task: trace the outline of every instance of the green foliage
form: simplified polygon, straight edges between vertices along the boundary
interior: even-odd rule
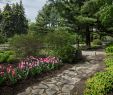
[[[28,29],[28,21],[26,17],[25,16],[24,8],[21,0],[20,3],[17,3],[12,5],[13,15],[13,21],[12,21],[14,25],[14,34],[12,35],[17,34],[22,34],[27,33]]]
[[[94,39],[96,40],[93,40],[92,44],[95,45],[102,45],[102,41],[98,39]]]
[[[16,35],[11,39],[9,43],[10,43],[11,48],[16,52],[16,56],[20,58],[23,58],[28,56],[35,55],[33,56],[37,55],[38,51],[42,48],[42,41],[40,40],[40,36],[38,36],[33,34],[29,34],[27,35]]]
[[[113,25],[112,23],[113,21],[113,17],[112,19],[113,15],[113,5],[107,5],[103,7],[102,8],[98,13],[99,17],[99,18],[103,25],[105,26],[109,26]]]
[[[105,59],[105,64],[108,68],[109,67],[113,66],[113,57],[109,57]]]
[[[76,59],[74,55],[76,49],[74,47],[70,46],[67,46],[57,50],[56,51],[57,55],[62,61],[62,62],[66,63],[67,62],[71,63],[75,61],[73,60],[77,60]]]
[[[97,73],[91,78],[87,80],[86,84],[86,88],[84,92],[84,95],[106,95],[110,92],[111,92],[113,88],[112,83],[113,85],[113,56],[108,56],[105,60],[106,68],[107,66],[106,71]],[[109,52],[111,53],[113,51],[109,50],[109,47],[107,47],[107,50],[110,51],[106,53],[110,53]],[[110,48],[111,50],[111,45]]]
[[[0,85],[5,81],[5,77],[1,76],[0,77]]]
[[[0,33],[0,44],[2,44],[6,42],[6,38],[4,37],[2,33]]]
[[[93,18],[89,17],[78,16],[77,19],[78,20],[80,24],[91,24],[96,22],[97,20]]]
[[[105,49],[106,53],[113,53],[113,46],[110,46]]]
[[[16,72],[19,79],[26,79],[28,77],[29,73],[29,69],[22,70],[18,69],[17,68],[17,72]]]
[[[15,34],[22,34],[27,32],[28,26],[28,22],[25,16],[24,9],[21,1],[19,5],[18,3],[12,5],[11,7],[8,3],[7,3],[3,10],[0,14],[0,31],[3,35],[5,38],[10,37],[11,37]]]
[[[0,61],[1,63],[5,61],[5,58],[3,53],[0,53]]]
[[[75,50],[76,49],[71,46],[75,43],[75,35],[74,35],[70,33],[65,31],[60,31],[62,32],[58,31],[54,31],[56,32],[52,32],[48,33],[45,40],[46,40],[46,44],[50,47],[48,48],[52,48],[49,50],[51,50],[49,54],[54,55],[52,56],[56,56],[60,58],[62,58],[60,59],[64,62],[71,62],[75,59],[74,58],[73,54]]]
[[[111,36],[104,36],[103,35],[102,40],[106,42],[107,41],[108,42],[112,42],[113,41],[113,37]]]
[[[17,61],[15,54],[15,52],[13,51],[1,51],[0,54],[0,62],[3,63],[3,62],[12,63],[16,61]]]
[[[113,79],[112,81],[113,77],[113,70],[112,72],[110,71],[105,71],[107,72],[102,72],[98,73],[93,77],[87,80],[86,85],[86,87],[84,95],[105,95],[113,89],[112,83],[113,85]]]
[[[75,42],[75,35],[72,34],[68,32],[64,31],[54,31],[56,32],[51,32],[47,34],[46,39],[45,39],[47,44],[50,46],[53,46],[51,47],[55,49],[63,47],[64,45],[64,47],[68,45],[73,45]]]
[[[14,55],[10,55],[7,60],[8,63],[12,63],[17,61],[16,58],[16,56]]]
[[[47,32],[52,31],[58,26],[60,18],[60,16],[55,7],[55,6],[52,5],[54,4],[45,4],[42,9],[43,10],[39,11],[38,16],[37,14],[36,22],[35,26],[37,31],[35,31],[39,33],[43,33]]]

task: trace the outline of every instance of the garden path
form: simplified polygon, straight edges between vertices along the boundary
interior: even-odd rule
[[[86,55],[86,59],[85,62],[78,62],[80,63],[73,66],[74,67],[69,68],[66,70],[65,70],[60,74],[59,74],[56,76],[52,78],[46,79],[35,85],[27,88],[24,92],[17,94],[18,95],[83,95],[83,91],[85,84],[84,84],[85,82],[84,81],[91,76],[96,72],[103,70],[104,66],[102,63],[103,63],[104,55],[105,55],[104,51],[84,51],[82,52],[85,57]]]

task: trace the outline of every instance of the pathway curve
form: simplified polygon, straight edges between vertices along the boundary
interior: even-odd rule
[[[96,53],[91,51],[90,52],[86,51],[85,52],[84,50],[83,55],[87,56],[87,60],[84,62],[80,62],[82,63],[77,64],[71,68],[68,69],[63,71],[61,74],[59,74],[55,77],[48,79],[42,81],[34,86],[30,87],[29,87],[23,92],[16,95],[75,95],[77,94],[76,89],[77,83],[79,83],[82,79],[87,78],[95,73],[96,72],[101,70],[100,66],[104,57],[104,52],[100,52],[96,51]]]

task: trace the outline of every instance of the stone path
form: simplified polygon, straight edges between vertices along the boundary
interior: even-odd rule
[[[44,80],[38,84],[34,85],[36,86],[29,87],[23,92],[16,95],[75,95],[74,92],[76,88],[75,87],[76,84],[83,78],[91,76],[93,74],[99,69],[100,65],[101,64],[94,64],[99,62],[99,60],[102,61],[101,59],[103,58],[99,57],[98,56],[98,61],[96,56],[95,58],[94,54],[93,56],[91,51],[91,53],[87,53],[87,52],[83,55],[87,54],[86,55],[88,54],[88,59],[87,61],[83,63],[77,64],[71,68],[68,68],[70,69],[64,71],[60,74],[55,77],[52,77],[54,78]],[[101,53],[98,52],[96,55],[100,55]]]

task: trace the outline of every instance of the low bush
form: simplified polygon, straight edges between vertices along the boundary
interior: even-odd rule
[[[16,35],[9,41],[11,49],[12,49],[16,52],[16,56],[19,58],[24,58],[28,56],[34,56],[38,55],[39,50],[42,48],[42,41],[40,39],[41,37],[37,35],[32,34],[28,34],[26,35]]]
[[[105,49],[106,53],[113,53],[113,46],[110,46]]]
[[[12,63],[16,61],[17,60],[16,57],[15,52],[10,50],[8,51],[1,51],[0,54],[0,63]],[[12,57],[13,57],[13,58],[12,59]]]
[[[113,66],[113,57],[109,57],[105,59],[105,62],[104,62],[107,67],[109,67]]]
[[[93,40],[92,44],[95,45],[102,45],[102,41],[98,39],[94,39],[96,40]]]
[[[6,55],[5,57],[4,53],[0,53],[0,63],[7,61],[4,59],[6,59]]]
[[[84,95],[107,95],[107,93],[109,93],[113,88],[112,83],[113,85],[113,70],[112,72],[108,70],[109,71],[97,73],[95,76],[87,80],[86,85],[86,87]]]
[[[57,51],[57,56],[65,63],[69,62],[70,63],[71,63],[76,59],[74,55],[74,53],[76,49],[71,46],[66,46],[68,47],[64,47],[62,48],[57,50],[56,53]]]
[[[17,61],[16,56],[14,55],[10,55],[7,60],[8,63],[13,63]]]

